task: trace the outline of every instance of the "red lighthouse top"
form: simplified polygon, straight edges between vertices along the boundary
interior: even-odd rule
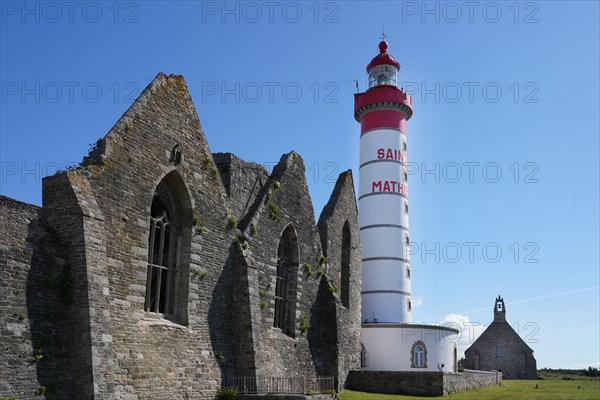
[[[380,54],[373,58],[367,67],[368,77],[368,88],[364,93],[355,93],[354,115],[356,120],[361,122],[361,133],[379,127],[387,127],[405,132],[405,123],[412,115],[412,101],[411,96],[398,86],[398,72],[401,65],[387,52],[388,44],[383,39],[379,44]]]
[[[379,44],[379,48],[380,54],[373,58],[366,69],[368,73],[374,66],[381,65],[393,65],[398,71],[400,68],[400,64],[392,56],[387,53],[388,43],[383,40]]]

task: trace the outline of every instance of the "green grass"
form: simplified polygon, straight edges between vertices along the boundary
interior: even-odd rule
[[[582,379],[574,380],[561,380],[554,379],[550,380],[505,380],[502,386],[493,386],[470,390],[445,397],[442,399],[487,400],[566,400],[577,399],[600,400],[600,380],[586,380]],[[346,390],[341,395],[341,400],[424,400],[424,397],[379,394],[358,392]]]
[[[544,379],[553,380],[583,380],[594,381],[599,382],[600,378],[596,377],[590,377],[583,375],[582,370],[538,370],[538,376]]]

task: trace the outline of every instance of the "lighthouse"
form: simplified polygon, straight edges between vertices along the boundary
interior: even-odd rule
[[[368,87],[365,92],[355,94],[354,117],[361,125],[360,138],[359,193],[358,199],[360,236],[362,244],[361,337],[363,352],[361,359],[363,370],[382,371],[456,371],[456,344],[453,340],[458,332],[457,328],[434,325],[414,324],[412,316],[411,279],[409,248],[407,149],[407,122],[413,114],[411,96],[398,87],[398,74],[401,66],[388,52],[388,43],[383,39],[379,44],[379,53],[367,65]]]
[[[367,65],[368,79],[368,91],[355,95],[354,117],[361,124],[359,180],[359,225],[363,250],[362,259],[363,270],[362,283],[362,322],[389,323],[412,322],[412,310],[410,280],[408,207],[408,187],[406,165],[407,138],[406,123],[412,115],[411,97],[397,86],[400,64],[387,52],[388,44],[382,40],[379,44],[379,54]]]

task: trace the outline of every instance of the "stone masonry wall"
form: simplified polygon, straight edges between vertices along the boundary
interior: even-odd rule
[[[502,374],[496,371],[479,371],[465,370],[460,373],[444,373],[443,380],[443,387],[444,395],[448,395],[464,391],[470,389],[482,387],[486,386],[499,385],[502,383]]]
[[[71,361],[74,372],[72,376],[73,382],[70,386],[76,398],[106,398],[111,396],[114,391],[114,381],[112,353],[111,318],[109,307],[109,296],[106,243],[103,215],[99,209],[86,177],[74,171],[56,174],[43,180],[43,215],[67,249],[67,262],[71,269],[73,281],[73,303],[69,311],[72,353]]]
[[[34,399],[45,393],[47,399],[73,399],[71,375],[75,372],[71,369],[70,327],[68,313],[72,303],[72,281],[69,267],[66,262],[66,251],[56,233],[40,215],[40,208],[0,196],[0,398]]]
[[[378,371],[350,371],[348,387],[353,390],[369,392],[392,394],[400,394],[422,396],[442,396],[469,389],[500,384],[502,378],[494,372],[480,371],[468,371],[464,373],[424,372]]]
[[[274,327],[274,294],[276,283],[277,250],[282,233],[289,225],[293,226],[296,237],[300,264],[307,263],[317,264],[321,256],[319,237],[306,181],[303,161],[299,155],[293,152],[283,156],[252,206],[250,212],[240,225],[248,247],[244,252],[245,262],[249,267],[250,284],[248,296],[250,304],[259,305],[258,315],[252,314],[259,319],[252,322],[255,338],[256,357],[253,375],[278,377],[287,376],[311,376],[320,375],[319,367],[322,363],[315,351],[319,346],[318,337],[314,337],[310,334],[319,330],[316,325],[318,308],[316,302],[321,276],[315,271],[310,277],[304,267],[298,266],[295,284],[296,290],[289,295],[294,302],[295,314],[295,325],[289,335]],[[311,325],[307,331],[303,330],[303,320]]]
[[[339,392],[344,389],[346,377],[350,370],[360,370],[360,355],[361,351],[360,334],[360,319],[361,313],[360,302],[361,280],[361,251],[356,200],[351,170],[347,170],[339,176],[329,201],[322,211],[318,224],[322,246],[327,257],[328,273],[337,289],[334,294],[335,300],[335,317],[337,328],[335,332],[335,365],[336,387]],[[346,223],[349,227],[350,236],[349,249],[349,262],[350,266],[347,287],[343,287],[342,272],[343,230]],[[340,298],[345,290],[349,290],[349,300],[348,307],[344,305]],[[330,321],[323,321],[324,325],[333,323]]]
[[[258,164],[244,161],[230,153],[214,153],[213,157],[227,193],[230,207],[237,219],[240,220],[244,217],[254,202],[261,189],[268,179],[268,172],[263,166]]]
[[[231,310],[234,256],[229,245],[235,232],[228,224],[228,215],[223,187],[185,84],[181,77],[159,74],[86,159],[83,168],[73,172],[76,176],[72,181],[83,180],[89,182],[89,194],[94,197],[102,217],[108,280],[106,294],[108,305],[102,312],[110,316],[110,332],[103,332],[103,338],[112,344],[112,357],[105,361],[111,365],[115,399],[164,399],[213,398],[222,376],[235,368]],[[178,227],[183,237],[181,282],[178,288],[182,309],[175,321],[144,311],[150,220],[150,208],[156,188],[163,179],[181,206],[182,224]],[[112,385],[100,390],[99,398],[108,398]],[[103,382],[103,376],[94,373],[94,382]],[[182,154],[177,161],[173,156],[175,150]]]
[[[214,399],[218,388],[234,376],[309,377],[332,374],[342,389],[348,370],[360,367],[360,250],[355,196],[350,172],[342,174],[317,227],[306,180],[303,159],[294,152],[284,155],[269,177],[265,169],[229,154],[211,154],[183,77],[159,74],[104,138],[100,139],[78,168],[43,179],[43,209],[0,196],[0,397],[33,398],[43,393],[48,399]],[[164,315],[145,311],[151,209],[156,191],[170,202],[170,227],[178,233],[177,250],[180,266],[174,286],[174,314]],[[297,265],[290,266],[293,280],[289,297],[294,310],[292,328],[287,333],[273,327],[278,245],[284,231],[291,233],[298,255]],[[340,297],[342,230],[347,221],[351,239],[348,305],[342,305]]]

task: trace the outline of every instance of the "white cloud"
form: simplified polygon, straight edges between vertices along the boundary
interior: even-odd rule
[[[416,307],[421,306],[423,303],[423,296],[417,296],[417,297],[412,299],[412,305]]]
[[[483,333],[484,329],[483,324],[470,321],[469,317],[461,314],[447,314],[439,323],[440,325],[458,329],[459,332],[456,338],[459,358],[464,356],[464,350],[471,346],[476,339]]]

